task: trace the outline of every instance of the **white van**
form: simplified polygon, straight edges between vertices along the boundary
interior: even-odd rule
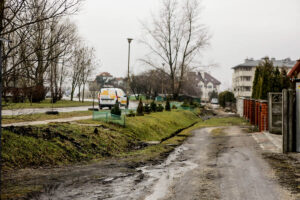
[[[127,97],[125,93],[122,89],[116,88],[102,88],[98,94],[99,108],[101,109],[104,107],[109,107],[110,110],[114,105],[115,105],[117,101],[119,102],[121,106],[126,106],[127,108]]]

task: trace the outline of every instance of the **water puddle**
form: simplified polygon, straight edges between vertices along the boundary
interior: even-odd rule
[[[135,169],[131,173],[124,171],[113,175],[98,179],[89,178],[87,177],[85,181],[82,180],[68,185],[66,184],[46,194],[44,194],[37,199],[74,199],[78,200],[97,199],[122,200],[124,199],[141,200],[157,200],[166,196],[174,183],[174,180],[183,176],[186,172],[195,168],[198,166],[191,158],[189,149],[187,146],[190,144],[185,143],[174,150],[162,164],[156,165],[149,165]]]

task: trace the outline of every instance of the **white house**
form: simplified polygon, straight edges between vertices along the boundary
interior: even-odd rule
[[[201,100],[204,101],[209,101],[210,95],[213,91],[217,92],[218,93],[220,89],[221,82],[219,81],[211,75],[209,73],[205,72],[198,72],[199,81],[198,84],[199,89],[200,87],[201,93]]]
[[[202,71],[198,71],[200,72],[190,72],[189,75],[189,80],[194,79],[194,83],[196,83],[196,87],[200,94],[201,100],[204,101],[209,101],[210,95],[213,91],[219,93],[221,82],[219,81],[210,74],[206,72]]]

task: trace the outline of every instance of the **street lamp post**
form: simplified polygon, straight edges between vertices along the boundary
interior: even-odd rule
[[[130,64],[130,47],[131,41],[134,39],[130,38],[127,38],[128,42],[128,69],[127,80],[128,78],[127,83],[127,90],[126,88],[127,92],[126,90],[127,96],[127,108],[129,104],[129,98],[130,82],[130,70],[129,72]]]
[[[0,193],[1,195],[2,181],[2,163],[2,145],[1,141],[2,135],[2,104],[2,93],[3,89],[2,76],[2,43],[5,42],[11,43],[11,41],[3,38],[0,38]]]

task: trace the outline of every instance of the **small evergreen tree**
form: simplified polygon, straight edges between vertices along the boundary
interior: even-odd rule
[[[260,73],[260,69],[258,66],[255,71],[255,74],[253,82],[252,94],[252,98],[255,98],[256,100],[257,96],[257,92],[259,77]]]
[[[165,109],[167,111],[171,111],[171,106],[170,105],[169,98],[167,98]]]
[[[157,111],[158,112],[163,112],[164,108],[162,105],[163,104],[158,104]]]
[[[144,108],[144,112],[148,114],[151,112],[151,108],[150,108],[149,104],[145,104]]]
[[[272,79],[272,85],[271,83],[272,87],[271,88],[272,92],[281,92],[282,90],[282,86],[280,81],[281,79],[280,71],[279,70],[277,66],[273,74]]]
[[[284,89],[292,88],[291,87],[292,85],[290,80],[288,76],[287,78],[287,73],[286,69],[283,68],[281,72],[280,77],[281,90]]]
[[[119,115],[120,117],[121,113],[120,106],[118,101],[117,101],[113,108],[111,110],[111,114],[115,115]]]
[[[154,100],[151,102],[150,108],[151,106],[151,111],[154,112],[156,112],[157,106]]]
[[[140,99],[137,109],[137,114],[135,115],[139,116],[143,116],[144,114],[144,109],[142,101],[142,99]]]

